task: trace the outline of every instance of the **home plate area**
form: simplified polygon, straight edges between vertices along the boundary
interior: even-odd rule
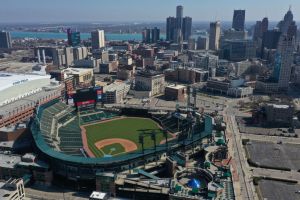
[[[137,145],[133,142],[129,140],[125,139],[117,138],[112,138],[110,139],[106,139],[96,142],[95,145],[99,150],[103,153],[104,157],[109,157],[119,155],[119,154],[131,152],[137,150]]]

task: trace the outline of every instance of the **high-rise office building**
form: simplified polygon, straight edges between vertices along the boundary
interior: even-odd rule
[[[210,27],[209,44],[209,49],[212,50],[218,50],[219,48],[220,39],[221,31],[221,26],[220,21],[218,21],[210,23]]]
[[[175,37],[175,42],[178,43],[182,43],[183,39],[183,6],[180,5],[176,7],[176,24],[175,35],[174,33]]]
[[[296,42],[297,40],[297,27],[296,23],[293,19],[293,14],[291,10],[291,8],[289,8],[288,12],[285,14],[284,19],[279,22],[277,26],[282,34],[285,35],[287,35],[289,37],[293,37],[294,44],[294,48],[298,47],[297,46]]]
[[[285,13],[284,19],[279,22],[277,26],[282,34],[286,34],[289,28],[289,27],[293,22],[293,14],[290,8],[286,14]]]
[[[183,19],[183,6],[179,5],[178,7],[177,5],[176,12],[176,22],[177,20],[176,27],[178,29],[182,29]]]
[[[275,58],[274,77],[278,82],[278,89],[281,90],[287,90],[288,88],[291,75],[291,71],[293,62],[293,58],[294,44],[293,40],[294,38],[285,34],[282,34],[280,38]]]
[[[188,39],[188,50],[196,50],[196,46],[197,42],[196,44],[196,39],[191,37]]]
[[[272,49],[277,49],[278,44],[281,34],[281,32],[277,30],[269,30],[263,34],[262,46],[263,48]]]
[[[147,28],[144,29],[142,35],[143,33],[143,42],[146,43],[151,43],[151,29]]]
[[[263,35],[262,30],[262,21],[256,21],[256,23],[254,27],[253,39],[256,41],[257,40],[260,38],[262,38],[262,33]]]
[[[151,31],[151,39],[152,43],[155,43],[159,41],[160,39],[160,29],[159,29],[156,27],[154,27]]]
[[[175,40],[175,36],[176,22],[176,18],[174,17],[169,17],[167,18],[166,31],[166,40],[169,41],[173,41]]]
[[[79,46],[81,42],[80,36],[80,32],[73,32],[70,28],[68,29],[67,30],[67,35],[68,41],[68,45],[73,46]]]
[[[256,47],[253,40],[238,40],[234,39],[232,40],[228,40],[222,41],[222,44],[220,50],[220,58],[225,59],[236,62],[242,61],[247,59],[251,59],[256,57]]]
[[[0,48],[10,48],[12,47],[11,40],[11,36],[9,32],[5,32],[3,31],[1,32],[0,33]]]
[[[192,33],[192,18],[190,17],[184,17],[183,20],[182,27],[181,31],[182,29],[182,36],[184,41],[188,41],[188,40]]]
[[[166,33],[167,37],[165,38],[169,41],[172,41],[178,43],[182,43],[183,40],[188,41],[188,40],[192,33],[192,18],[188,17],[183,17],[183,6],[179,5],[176,9],[176,18],[174,17],[168,17],[167,20],[167,28]]]
[[[245,28],[245,10],[234,10],[233,18],[232,27],[234,29],[239,31],[243,31]]]
[[[264,33],[268,31],[268,18],[264,17],[262,21],[257,21],[255,26],[254,29],[253,39],[256,40],[259,38],[262,39]]]
[[[199,36],[197,40],[197,50],[208,50],[209,46],[209,41],[208,37],[203,36]]]
[[[105,47],[105,39],[104,30],[96,30],[91,32],[91,37],[92,49],[99,49]]]
[[[263,17],[262,24],[262,33],[264,33],[269,30],[268,29],[269,22],[267,17],[265,17],[264,19]]]
[[[292,37],[297,38],[297,26],[295,21],[293,21],[289,26],[287,31],[287,35]]]

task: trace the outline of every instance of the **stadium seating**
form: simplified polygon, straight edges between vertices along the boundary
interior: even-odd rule
[[[80,119],[82,124],[86,124],[91,123],[96,121],[100,121],[100,120],[112,118],[116,116],[116,114],[110,113],[103,111],[100,111],[96,112],[89,114],[82,115],[82,112],[81,115]]]
[[[60,148],[62,152],[73,155],[81,155],[80,148],[82,148],[82,141],[81,134],[81,130],[79,126],[79,121],[77,117],[75,117],[77,118],[59,129],[59,133],[58,133],[60,140]]]
[[[111,118],[116,116],[116,114],[110,113],[100,110],[94,109],[90,110],[86,110],[80,111],[80,121],[74,108],[69,106],[62,102],[58,101],[51,104],[47,107],[43,107],[42,113],[40,117],[41,122],[40,125],[41,132],[46,142],[49,146],[62,152],[71,155],[75,155],[82,156],[81,148],[83,147],[81,134],[80,124],[86,124],[105,119]]]

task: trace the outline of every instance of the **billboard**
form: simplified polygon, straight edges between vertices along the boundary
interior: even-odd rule
[[[102,101],[103,97],[103,87],[95,87],[94,89],[96,93],[97,101],[99,101],[97,102]]]
[[[74,95],[77,93],[74,91],[66,91],[66,95],[65,98],[67,105],[74,106]]]

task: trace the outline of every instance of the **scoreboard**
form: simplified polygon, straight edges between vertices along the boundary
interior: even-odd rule
[[[75,94],[73,94],[74,105],[77,107],[85,107],[91,105],[96,105],[97,102],[101,102],[102,100],[103,92],[103,88],[101,87],[91,87],[93,88],[89,88],[81,89],[77,90]]]

